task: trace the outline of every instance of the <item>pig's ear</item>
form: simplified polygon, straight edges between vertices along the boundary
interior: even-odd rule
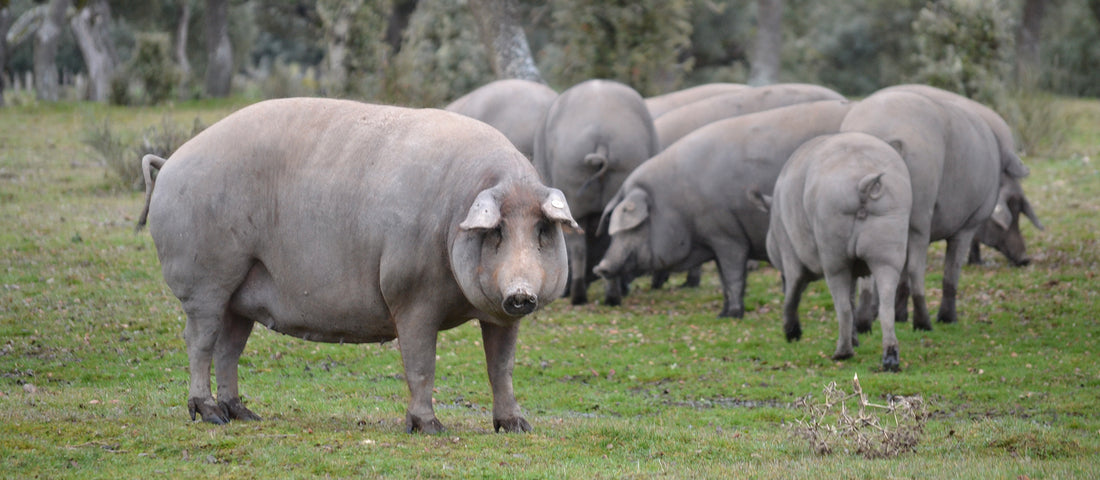
[[[492,229],[498,226],[501,220],[500,203],[497,187],[481,191],[478,195],[470,208],[467,216],[459,227],[465,230]]]
[[[1010,209],[1004,201],[998,201],[991,215],[990,219],[999,227],[1004,230],[1006,230],[1011,226],[1012,220],[1012,214]]]
[[[610,217],[609,234],[614,235],[620,232],[632,229],[643,223],[649,217],[648,206],[648,195],[642,190],[635,190],[625,197],[626,198],[615,207]]]
[[[1033,210],[1031,205],[1026,197],[1021,196],[1022,204],[1022,212],[1028,217],[1032,224],[1040,230],[1044,230],[1044,227]]]
[[[564,195],[560,190],[553,188],[548,188],[541,205],[541,209],[544,215],[552,221],[560,223],[569,228],[580,231],[580,226],[572,216],[567,202]]]

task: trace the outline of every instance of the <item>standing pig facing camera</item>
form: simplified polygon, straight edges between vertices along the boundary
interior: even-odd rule
[[[398,340],[411,397],[406,418],[407,430],[432,433],[444,430],[432,408],[437,332],[479,319],[493,398],[493,423],[496,430],[530,431],[513,394],[512,375],[519,319],[562,294],[568,275],[562,225],[575,225],[562,192],[542,185],[533,166],[501,133],[479,121],[441,110],[400,108],[329,99],[282,99],[262,102],[240,110],[198,134],[166,160],[148,155],[143,161],[147,183],[146,206],[138,226],[147,220],[167,283],[188,316],[184,332],[190,365],[189,412],[211,423],[260,419],[242,403],[238,389],[238,361],[255,323],[306,340],[337,343],[371,343]],[[210,372],[212,364],[217,381],[217,401],[211,393]],[[154,184],[151,169],[160,168]]]
[[[863,133],[844,133],[815,138],[797,149],[779,175],[770,200],[770,226],[767,236],[767,249],[771,263],[782,272],[785,296],[784,329],[788,340],[799,339],[802,334],[797,311],[801,295],[808,283],[824,276],[834,302],[839,329],[834,359],[845,359],[854,355],[853,344],[857,343],[853,326],[852,294],[858,277],[873,274],[880,298],[893,298],[905,261],[912,196],[908,168],[896,150],[881,140]],[[883,339],[883,370],[897,371],[900,367],[898,345],[894,327],[894,309],[888,302],[882,302],[878,313]],[[749,192],[765,206],[768,199],[757,192]]]

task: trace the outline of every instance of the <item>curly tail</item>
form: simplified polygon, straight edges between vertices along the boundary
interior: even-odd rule
[[[149,211],[152,193],[155,186],[155,179],[152,174],[152,169],[160,170],[166,162],[166,160],[158,156],[151,154],[147,154],[142,159],[142,168],[145,184],[145,191],[144,206],[135,226],[135,232],[139,231],[145,226]]]

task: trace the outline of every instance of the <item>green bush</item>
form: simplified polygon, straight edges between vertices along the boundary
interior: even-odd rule
[[[109,119],[86,126],[83,138],[83,142],[97,152],[101,163],[105,168],[108,181],[112,187],[133,190],[140,190],[144,188],[144,180],[141,168],[141,160],[144,155],[151,154],[167,158],[184,143],[206,127],[196,117],[190,129],[177,124],[165,115],[159,125],[148,127],[139,134],[126,131],[116,131]]]
[[[394,60],[393,80],[387,86],[387,92],[393,101],[415,106],[440,106],[494,79],[487,53],[478,33],[477,27],[466,0],[439,0],[419,3],[404,33],[403,47]]]
[[[144,33],[136,35],[136,43],[132,59],[118,70],[112,82],[109,97],[111,103],[122,105],[143,104],[159,104],[170,100],[181,79],[181,73],[172,59],[170,37],[165,33]]]

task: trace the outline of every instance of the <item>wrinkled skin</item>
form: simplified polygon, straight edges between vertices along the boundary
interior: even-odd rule
[[[795,104],[824,100],[845,100],[842,95],[830,89],[816,85],[789,83],[748,88],[710,97],[684,105],[655,118],[654,123],[661,151],[665,149],[686,135],[714,121]]]
[[[895,321],[907,321],[907,299],[912,295],[914,328],[928,330],[932,329],[924,293],[924,277],[930,241],[947,240],[943,284],[943,297],[937,319],[950,324],[957,320],[955,306],[958,283],[964,258],[978,229],[991,215],[995,206],[1002,167],[999,146],[987,123],[972,111],[947,102],[939,103],[919,94],[903,91],[887,91],[871,95],[854,106],[845,119],[840,131],[865,132],[884,140],[900,152],[909,169],[913,199],[909,230],[907,266],[896,293]]]
[[[772,263],[782,272],[785,292],[784,330],[789,341],[801,338],[798,307],[802,293],[810,281],[825,277],[833,300],[839,328],[834,360],[850,358],[857,343],[853,322],[852,294],[855,290],[857,277],[873,274],[878,294],[886,298],[892,298],[905,263],[905,248],[912,198],[907,167],[897,152],[882,140],[863,133],[843,133],[813,139],[801,146],[791,157],[777,178],[770,204],[770,228],[767,235],[767,250]],[[896,371],[900,368],[898,342],[894,329],[893,308],[883,304],[878,315],[883,333],[883,370]],[[762,194],[754,193],[761,203],[767,203]]]
[[[383,342],[398,339],[411,398],[406,418],[407,430],[434,433],[443,429],[432,408],[437,332],[479,319],[493,398],[493,424],[499,431],[530,431],[512,392],[512,374],[519,319],[562,293],[567,271],[562,225],[575,225],[561,192],[541,185],[532,166],[501,133],[480,122],[441,110],[417,110],[324,99],[287,99],[262,102],[236,112],[197,135],[165,161],[147,156],[146,171],[161,165],[156,181],[147,185],[146,206],[138,226],[147,218],[166,282],[180,300],[187,317],[184,333],[190,365],[189,411],[212,423],[260,419],[242,404],[238,389],[238,362],[255,322],[276,331],[313,341],[341,343]],[[210,371],[212,364],[217,378],[217,401],[211,393]]]
[[[768,215],[751,202],[745,192],[752,188],[769,194],[783,165],[791,153],[806,140],[822,134],[836,132],[851,105],[844,101],[823,101],[785,107],[715,122],[698,130],[648,161],[632,173],[605,209],[600,228],[611,234],[611,244],[595,271],[604,277],[633,276],[661,270],[677,271],[689,269],[711,260],[716,260],[725,298],[719,316],[740,318],[744,313],[743,299],[748,260],[767,260],[765,238],[768,227]]]
[[[534,163],[545,183],[563,192],[578,223],[583,226],[583,231],[567,232],[566,239],[569,255],[571,280],[568,288],[574,305],[587,303],[587,283],[595,278],[590,259],[601,257],[608,241],[605,235],[598,235],[596,227],[605,206],[631,171],[657,152],[657,143],[652,120],[641,96],[631,88],[618,82],[603,80],[589,80],[576,85],[559,95],[547,113],[543,127],[536,134]],[[607,305],[618,305],[621,301],[625,280],[617,278],[607,282],[605,301]]]
[[[528,158],[533,158],[535,132],[541,125],[546,112],[557,96],[557,92],[542,83],[519,79],[505,79],[491,82],[478,88],[447,105],[445,109],[480,120],[498,129]]]
[[[680,107],[700,100],[718,95],[739,91],[744,89],[752,88],[747,85],[732,83],[710,83],[645,98],[645,104],[653,119],[656,119],[665,113]]]

